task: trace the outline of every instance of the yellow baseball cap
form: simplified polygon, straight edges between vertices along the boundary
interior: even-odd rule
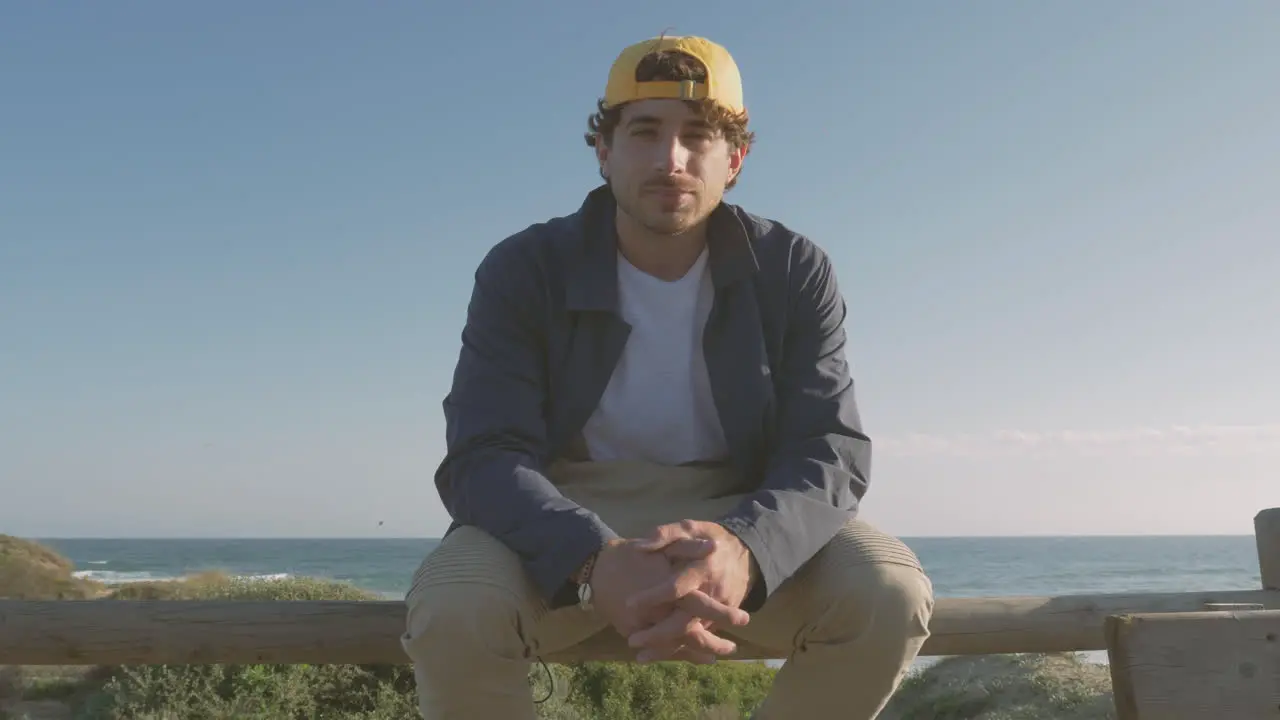
[[[740,71],[732,57],[724,47],[705,38],[693,36],[662,36],[635,43],[622,50],[611,68],[604,96],[605,107],[610,108],[631,101],[643,99],[709,99],[734,112],[745,112]],[[705,66],[708,80],[704,83],[689,81],[659,81],[637,82],[635,72],[642,59],[648,55],[664,51],[678,51],[696,58]]]

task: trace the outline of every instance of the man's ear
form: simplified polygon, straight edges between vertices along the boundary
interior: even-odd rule
[[[609,148],[602,134],[597,133],[595,137],[595,143],[594,147],[601,176],[608,180],[608,173],[607,168],[609,153]]]
[[[734,148],[730,150],[730,166],[729,164],[730,173],[729,180],[735,180],[741,172],[746,157],[749,152],[749,148],[745,146],[738,148]]]

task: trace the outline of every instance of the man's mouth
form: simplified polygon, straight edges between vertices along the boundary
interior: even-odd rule
[[[689,189],[673,186],[658,186],[650,188],[650,192],[663,198],[670,199],[679,198],[693,193]]]

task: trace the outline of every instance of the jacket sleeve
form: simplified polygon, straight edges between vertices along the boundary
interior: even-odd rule
[[[554,605],[573,572],[608,539],[617,536],[598,516],[562,495],[543,473],[548,454],[545,419],[547,366],[543,320],[544,292],[533,259],[525,258],[516,244],[506,240],[489,252],[477,269],[462,336],[462,344],[450,391],[443,402],[446,425],[446,455],[434,477],[441,500],[456,523],[478,527],[514,550],[545,599]]]
[[[846,334],[843,325],[847,309],[827,255],[808,242],[801,245],[790,292],[789,324],[776,382],[778,406],[777,431],[761,485],[718,522],[742,539],[759,568],[761,580],[743,606],[758,607],[781,584],[829,542],[854,515],[868,487],[871,445],[862,429],[853,383],[845,356]]]

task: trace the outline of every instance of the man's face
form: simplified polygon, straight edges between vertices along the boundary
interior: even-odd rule
[[[668,99],[647,99],[630,103],[622,108],[620,121],[609,144],[598,143],[597,153],[601,168],[611,187],[621,210],[651,232],[667,235],[682,233],[700,224],[722,200],[726,186],[740,171],[745,152],[731,147],[720,133],[702,121],[684,101]]]

